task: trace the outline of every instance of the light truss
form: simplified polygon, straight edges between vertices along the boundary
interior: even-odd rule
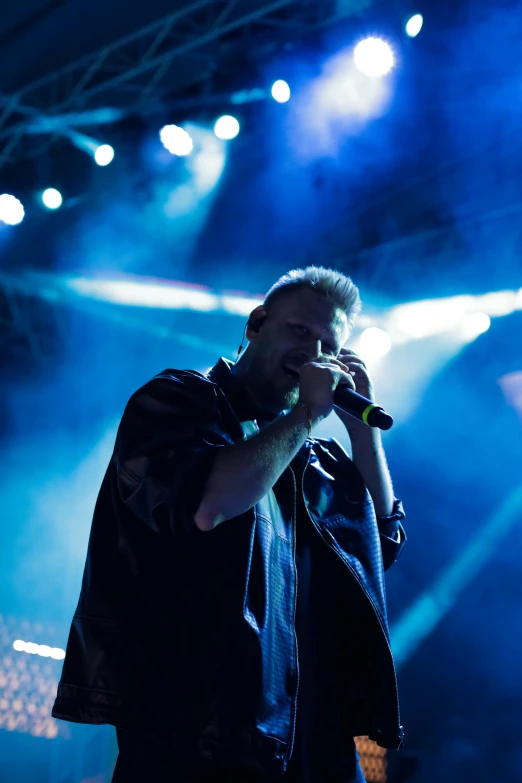
[[[221,39],[235,33],[244,38],[247,47],[260,41],[256,34],[262,27],[282,30],[288,35],[322,26],[358,13],[374,0],[258,0],[197,0],[161,19],[96,51],[61,69],[25,86],[11,95],[0,95],[0,166],[24,155],[30,136],[35,133],[60,133],[59,124],[53,122],[51,132],[45,121],[60,115],[102,107],[139,106],[156,98],[157,109],[158,95],[168,73],[168,89],[171,93],[208,78],[219,57]],[[267,43],[266,29],[262,44]],[[69,128],[65,117],[64,131]]]

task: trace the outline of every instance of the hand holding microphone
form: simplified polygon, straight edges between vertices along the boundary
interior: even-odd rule
[[[338,413],[344,421],[344,417],[339,413],[339,409],[368,426],[388,430],[393,424],[393,419],[384,409],[373,401],[373,388],[364,363],[354,352],[348,349],[342,349],[337,359],[329,358],[322,361],[309,362],[300,367],[300,402],[310,407],[313,418],[319,420],[329,415],[334,407],[338,408]]]
[[[338,386],[334,394],[334,403],[335,407],[347,413],[352,417],[371,427],[387,430],[393,426],[393,418],[380,406],[374,402],[373,386],[364,362],[355,352],[349,349],[342,349],[339,355],[339,359],[350,372],[354,379],[355,389],[349,389],[343,386]]]
[[[326,417],[333,411],[334,393],[340,382],[355,390],[355,383],[352,377],[343,365],[334,358],[307,362],[299,367],[299,403],[309,406],[314,421],[319,421]]]

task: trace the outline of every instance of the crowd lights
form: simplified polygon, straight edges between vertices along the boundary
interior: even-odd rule
[[[13,642],[13,649],[19,652],[23,652],[44,657],[49,657],[58,660],[63,660],[65,657],[65,652],[62,648],[51,647],[48,645],[43,645],[32,642],[28,642],[18,639]]]

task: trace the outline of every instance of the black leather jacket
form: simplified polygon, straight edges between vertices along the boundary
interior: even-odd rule
[[[229,758],[267,772],[284,772],[292,750],[299,679],[295,623],[296,585],[295,546],[296,506],[303,499],[317,532],[317,547],[326,547],[339,570],[324,575],[332,580],[332,600],[324,610],[332,613],[332,628],[343,628],[342,603],[336,597],[351,593],[350,605],[358,606],[356,657],[350,659],[351,678],[342,670],[332,672],[340,696],[354,705],[350,736],[367,734],[384,747],[399,748],[402,742],[395,675],[387,627],[384,570],[396,561],[405,539],[401,525],[399,542],[394,535],[404,514],[398,500],[392,517],[377,520],[370,495],[353,463],[335,440],[309,439],[304,446],[306,467],[297,475],[291,464],[272,489],[253,509],[207,533],[198,530],[192,520],[218,449],[238,441],[257,428],[238,391],[238,382],[223,359],[206,375],[191,371],[166,370],[135,393],[128,403],[120,425],[114,451],[97,500],[80,597],[72,623],[53,717],[84,723],[106,723],[136,729],[167,741],[185,752],[204,758]],[[329,644],[345,644],[335,634]]]

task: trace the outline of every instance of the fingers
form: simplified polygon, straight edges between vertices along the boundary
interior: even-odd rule
[[[349,367],[344,363],[340,360],[332,357],[323,358],[314,362],[324,367],[328,367],[331,369],[341,370],[342,372],[346,374],[350,372]]]
[[[345,364],[343,362],[341,358],[337,357],[338,358],[332,357],[324,357],[321,361],[320,363],[324,364],[335,365],[341,368],[345,368]]]
[[[338,385],[345,385],[349,387],[355,391],[356,387],[354,379],[354,371],[352,371],[345,365],[341,362],[337,360],[332,360],[329,364],[332,368],[336,370],[338,374]]]
[[[356,392],[356,385],[354,379],[351,375],[346,374],[342,374],[339,378],[338,386],[347,386]]]
[[[327,360],[323,360],[311,363],[331,370],[335,372],[338,380],[338,385],[345,385],[355,391],[356,388],[353,373],[347,366],[337,359],[329,358]]]
[[[355,377],[368,376],[368,371],[365,362],[354,352],[344,348],[339,355],[338,359],[347,367],[349,371],[352,371]]]
[[[353,351],[349,349],[342,349],[338,357],[338,361],[340,361],[353,378],[355,383],[355,390],[360,392],[365,396],[372,396],[373,392],[373,386],[365,362]]]
[[[368,373],[366,366],[362,362],[349,361],[343,362],[348,369],[348,370],[357,373],[363,373],[367,375]]]
[[[366,368],[365,362],[352,350],[343,348],[339,353],[338,357],[342,362],[347,363],[355,363],[361,365]]]
[[[330,358],[327,360],[327,364],[333,365],[337,367],[345,373],[350,374],[355,371],[355,367],[350,367],[349,363],[339,358]]]

